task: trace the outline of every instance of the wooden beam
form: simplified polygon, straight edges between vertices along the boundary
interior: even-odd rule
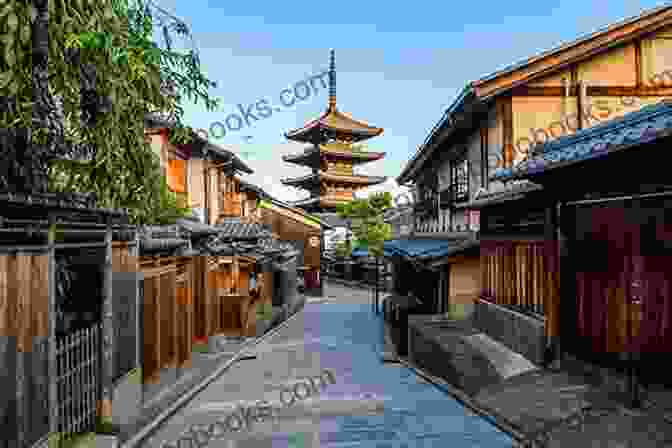
[[[586,89],[586,96],[611,96],[615,97],[630,96],[661,96],[668,97],[672,95],[672,87],[662,87],[644,86],[642,85],[638,87],[634,86],[588,86]],[[512,95],[516,96],[531,97],[564,97],[564,87],[544,86],[522,86],[512,90]],[[579,90],[576,85],[570,88],[570,96],[578,96]]]
[[[635,51],[635,69],[636,87],[640,89],[643,85],[642,68],[643,67],[642,62],[642,43],[641,39],[636,39],[634,43]]]
[[[672,21],[672,9],[664,9],[621,25],[613,26],[601,33],[597,33],[589,39],[584,39],[572,44],[561,47],[551,52],[531,58],[528,63],[516,69],[502,72],[498,75],[473,83],[478,97],[490,97],[502,93],[516,86],[547,75],[560,69],[595,56],[617,46],[631,42],[635,39],[669,25]]]
[[[503,158],[506,167],[510,167],[513,162],[513,125],[512,102],[512,97],[508,96],[502,100],[502,109],[503,135],[503,152],[504,150]]]

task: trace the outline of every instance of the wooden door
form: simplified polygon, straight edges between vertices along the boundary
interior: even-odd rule
[[[668,352],[672,347],[672,249],[672,224],[669,201],[653,200],[628,200],[589,207],[581,206],[576,208],[576,235],[572,242],[572,265],[575,271],[576,303],[576,326],[577,344],[582,340],[593,353],[621,356],[629,352],[657,353]]]

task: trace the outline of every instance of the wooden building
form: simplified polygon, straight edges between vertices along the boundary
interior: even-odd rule
[[[548,51],[468,84],[435,127],[397,179],[399,183],[413,182],[415,190],[416,234],[471,232],[482,242],[481,269],[486,275],[478,278],[480,293],[476,295],[476,312],[480,311],[485,331],[519,351],[533,338],[536,347],[526,353],[533,361],[541,362],[544,349],[557,334],[557,322],[548,301],[556,300],[545,294],[557,279],[546,275],[553,265],[537,263],[542,259],[534,255],[545,250],[547,205],[527,179],[507,184],[494,175],[497,169],[511,169],[546,144],[589,129],[659,101],[672,93],[669,67],[672,48],[672,7],[660,7],[615,24],[590,35]],[[479,202],[510,202],[496,224],[501,231],[496,239],[482,234]],[[502,272],[510,272],[497,288],[486,282],[493,271],[496,279]],[[513,322],[502,329],[500,312]],[[510,198],[522,199],[514,205]]]
[[[323,231],[333,228],[330,225],[298,208],[269,197],[259,202],[259,207],[262,211],[262,222],[269,227],[280,240],[292,243],[298,252],[297,269],[304,272],[306,293],[310,295],[322,295],[322,284],[319,277],[321,266],[321,252],[323,245]]]
[[[246,216],[253,212],[251,205],[256,199],[253,194],[248,200],[248,196],[240,191],[240,181],[235,174],[250,174],[254,172],[232,152],[203,140],[200,136],[194,134],[190,143],[183,145],[172,145],[169,140],[170,124],[148,116],[146,120],[146,134],[153,150],[159,156],[162,169],[166,176],[169,188],[173,192],[181,199],[183,204],[188,205],[203,222],[209,224],[216,224],[221,218]]]
[[[672,222],[669,211],[672,206],[672,182],[663,164],[651,163],[655,156],[670,145],[672,133],[672,103],[649,106],[620,118],[545,145],[541,153],[511,169],[500,170],[492,177],[507,181],[526,178],[543,187],[536,194],[540,210],[547,210],[536,220],[547,228],[539,251],[523,255],[528,261],[528,269],[518,263],[519,256],[514,247],[495,255],[496,259],[485,272],[487,289],[500,301],[516,302],[527,298],[524,280],[521,289],[507,288],[505,282],[526,277],[531,268],[538,270],[539,289],[538,300],[546,315],[547,334],[555,337],[555,353],[560,360],[565,355],[608,366],[623,367],[623,361],[638,360],[637,366],[645,383],[656,382],[670,383],[668,376],[659,367],[660,355],[672,352],[672,335],[668,330],[672,315],[671,263],[672,259]],[[483,209],[483,229],[500,242],[502,222],[515,222],[519,215],[514,204],[498,207],[490,206]]]
[[[292,204],[309,212],[323,212],[334,211],[339,203],[347,202],[354,199],[354,192],[365,187],[385,182],[385,177],[357,175],[353,170],[353,166],[381,159],[386,153],[365,151],[362,145],[358,143],[383,133],[383,129],[374,127],[353,118],[337,109],[336,102],[336,79],[334,50],[331,50],[331,57],[329,74],[330,92],[328,107],[320,117],[307,123],[301,128],[289,131],[285,135],[288,139],[310,145],[302,154],[283,156],[284,161],[312,168],[312,173],[302,177],[282,180],[282,184],[310,191],[310,197]]]

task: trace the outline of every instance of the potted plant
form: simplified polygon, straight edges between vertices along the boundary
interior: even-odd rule
[[[257,304],[256,310],[257,314],[257,321],[256,325],[257,329],[257,336],[259,337],[263,335],[269,328],[271,324],[273,313],[272,304],[268,302],[262,302]]]

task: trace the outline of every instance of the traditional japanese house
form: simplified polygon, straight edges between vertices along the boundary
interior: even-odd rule
[[[544,348],[556,334],[557,328],[549,302],[556,299],[544,294],[556,280],[547,276],[549,266],[535,264],[531,255],[545,249],[547,205],[535,191],[529,180],[523,180],[513,187],[491,177],[497,168],[511,168],[544,144],[562,136],[576,133],[658,101],[670,92],[668,75],[671,47],[672,8],[666,6],[646,11],[639,15],[469,83],[450,107],[397,179],[399,183],[414,182],[416,191],[416,233],[469,232],[482,241],[481,267],[483,272],[511,272],[496,288],[484,282],[488,277],[476,276],[478,260],[469,256],[469,295],[476,300],[476,308],[486,320],[477,320],[484,331],[520,352],[524,346],[536,346],[525,353],[532,361],[541,362]],[[498,238],[480,235],[480,202],[488,199],[494,202],[510,202],[499,218],[489,212],[489,225],[497,225],[500,231]],[[459,275],[456,263],[451,262],[449,280],[455,284]],[[512,320],[512,325],[501,325],[502,319]],[[511,197],[520,199],[514,207]],[[504,254],[516,254],[516,261]]]
[[[363,121],[356,120],[349,115],[338,110],[336,104],[336,87],[335,54],[331,49],[330,59],[329,82],[330,91],[327,109],[320,117],[307,123],[301,128],[289,131],[285,135],[287,139],[310,145],[303,153],[282,157],[287,162],[309,167],[312,172],[302,177],[282,180],[282,184],[310,191],[310,197],[292,204],[296,207],[315,213],[333,212],[339,203],[354,200],[354,192],[363,188],[384,182],[387,178],[379,176],[367,176],[358,174],[353,170],[353,166],[381,159],[385,154],[381,152],[368,152],[360,142],[382,134],[383,129],[371,126]],[[312,285],[319,285],[319,268],[307,271],[307,284]]]
[[[546,213],[545,251],[522,254],[543,272],[537,277],[546,284],[541,297],[547,324],[555,338],[557,353],[606,366],[624,367],[623,361],[635,360],[644,383],[659,382],[670,384],[669,376],[660,367],[660,355],[672,352],[672,334],[669,330],[672,317],[672,217],[672,183],[664,164],[651,163],[655,156],[669,146],[672,138],[672,102],[663,102],[544,145],[537,154],[512,168],[502,168],[492,175],[494,179],[508,181],[526,179],[544,187],[536,194],[543,199]],[[512,263],[503,258],[491,265],[496,271],[486,270],[488,277],[486,284],[491,296],[511,301],[511,294],[522,291],[525,300],[527,269],[516,270],[518,254],[510,252],[484,256],[508,256]],[[517,210],[514,206],[483,208],[483,230],[495,238],[502,223],[516,221]],[[516,282],[522,276],[523,289],[506,288],[506,283]]]
[[[186,144],[170,144],[169,134],[172,124],[149,114],[146,118],[146,134],[154,151],[160,158],[161,167],[165,174],[169,189],[182,199],[182,203],[190,207],[203,223],[215,224],[223,217],[243,216],[248,207],[247,199],[241,194],[236,174],[252,174],[253,170],[244,163],[232,152],[208,142],[196,134],[192,134],[192,141]]]
[[[266,315],[262,321],[257,319],[259,309],[271,306],[274,299],[273,274],[274,264],[290,262],[296,254],[292,247],[272,238],[272,233],[261,224],[261,210],[256,207],[258,193],[251,188],[242,188],[237,173],[253,173],[250,169],[231,152],[207,142],[195,134],[187,145],[172,145],[168,140],[170,124],[148,117],[147,133],[165,171],[169,189],[196,211],[195,216],[178,220],[174,226],[156,226],[145,228],[141,242],[140,270],[144,275],[143,281],[145,350],[143,357],[143,378],[149,397],[181,375],[182,367],[188,367],[194,359],[192,351],[216,350],[222,337],[252,337],[265,330],[269,323]],[[174,341],[180,350],[165,341]]]
[[[258,205],[262,212],[262,220],[280,240],[291,243],[298,252],[297,269],[303,271],[306,279],[305,286],[307,295],[322,295],[322,285],[319,279],[321,264],[321,248],[323,244],[323,231],[333,228],[330,225],[298,208],[272,198],[270,196],[260,200]]]

